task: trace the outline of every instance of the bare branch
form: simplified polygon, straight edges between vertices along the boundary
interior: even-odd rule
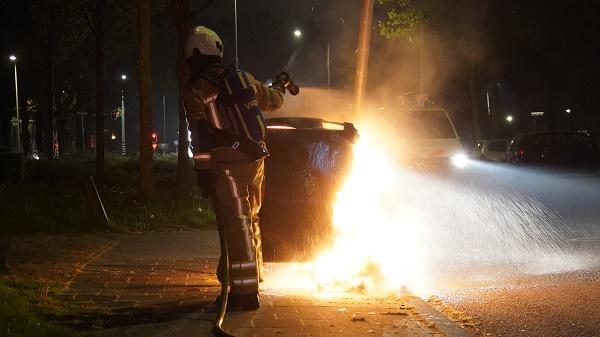
[[[91,10],[92,9],[85,5],[88,3],[84,1],[77,0],[70,3],[74,5],[72,8],[79,12],[80,12],[80,14],[85,20],[88,27],[94,36],[96,36],[97,30],[95,23],[90,14]]]
[[[214,0],[208,0],[207,2],[198,9],[197,10],[190,13],[190,17],[194,17],[199,14],[205,10],[211,5],[214,3]]]
[[[107,22],[104,27],[104,34],[111,30],[114,26],[125,18],[134,9],[128,6],[129,2],[125,1],[118,1],[112,5],[117,7],[113,9],[115,9],[110,21]]]

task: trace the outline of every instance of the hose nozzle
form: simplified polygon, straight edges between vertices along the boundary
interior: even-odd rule
[[[287,89],[290,94],[296,96],[294,95],[298,95],[300,88],[291,80],[290,75],[286,72],[280,72],[276,77],[276,83],[280,84],[283,88]]]

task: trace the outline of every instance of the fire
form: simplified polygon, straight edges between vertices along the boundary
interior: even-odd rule
[[[553,271],[581,269],[586,264],[566,251],[562,234],[567,228],[558,215],[524,190],[518,189],[497,177],[505,175],[509,178],[538,179],[538,183],[547,183],[547,178],[503,167],[475,163],[468,175],[442,176],[408,170],[401,164],[412,156],[394,136],[394,132],[384,132],[380,122],[378,129],[360,124],[360,139],[354,146],[354,159],[352,167],[335,200],[333,222],[335,235],[332,245],[311,263],[269,264],[263,290],[273,292],[312,294],[328,297],[346,296],[350,294],[383,295],[407,289],[413,294],[424,297],[469,280],[500,278],[519,272],[547,273]]]
[[[342,189],[338,194],[334,210],[333,222],[336,234],[332,248],[321,255],[312,266],[312,277],[318,289],[325,292],[356,291],[369,293],[398,290],[402,287],[418,288],[421,283],[424,270],[425,245],[420,230],[418,212],[403,206],[401,198],[406,197],[406,179],[385,153],[383,147],[374,145],[364,132],[355,146],[353,167]]]
[[[333,224],[335,237],[332,246],[311,263],[267,264],[268,276],[262,290],[274,293],[310,293],[328,297],[332,296],[353,294],[384,295],[401,290],[405,287],[415,294],[425,294],[426,245],[419,211],[403,200],[411,197],[410,192],[415,183],[389,158],[394,158],[385,148],[385,139],[370,139],[368,129],[362,124],[360,138],[354,146],[354,157],[352,167],[342,188],[338,193],[334,208]]]

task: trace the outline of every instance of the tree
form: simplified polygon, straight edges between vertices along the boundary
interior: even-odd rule
[[[177,179],[176,184],[177,192],[180,197],[186,194],[189,189],[189,174],[188,137],[187,122],[182,98],[183,96],[182,92],[185,88],[186,82],[184,55],[185,40],[190,27],[189,20],[189,0],[173,0],[174,18],[177,35],[178,45],[178,51],[176,63],[176,73],[178,84],[178,122],[179,120],[178,147]]]
[[[151,138],[152,126],[152,96],[151,61],[151,4],[150,0],[138,0],[138,43],[139,47],[138,62],[139,93],[140,111],[140,164],[139,193],[142,198],[149,198],[154,194],[153,165],[152,160],[153,154]]]
[[[482,75],[482,65],[486,52],[486,46],[483,42],[486,29],[484,22],[487,12],[487,1],[473,0],[466,0],[447,2],[432,0],[419,1],[415,0],[379,0],[380,4],[387,6],[387,19],[379,23],[379,30],[381,35],[390,40],[395,40],[403,38],[413,39],[420,35],[418,46],[422,54],[424,46],[423,36],[436,35],[438,44],[428,48],[440,63],[444,60],[453,60],[456,65],[457,74],[463,74],[465,81],[469,83],[472,111],[472,122],[476,138],[482,136],[483,97],[480,83]]]
[[[106,42],[107,34],[116,28],[120,23],[121,27],[131,11],[129,7],[130,1],[112,0],[70,0],[67,5],[75,11],[83,20],[83,26],[92,34],[95,44],[95,80],[96,84],[95,89],[96,137],[96,177],[103,177],[105,169],[104,158],[104,85]]]
[[[185,87],[187,82],[187,78],[184,52],[186,37],[191,27],[190,21],[193,16],[197,15],[207,9],[215,0],[208,0],[196,10],[190,13],[190,7],[189,0],[171,0],[174,16],[174,21],[177,34],[178,48],[178,54],[176,62],[176,74],[178,82],[179,99],[178,110],[179,123],[177,180],[176,184],[178,195],[181,196],[185,195],[189,189],[189,170],[188,141],[188,127],[182,97],[182,91]]]

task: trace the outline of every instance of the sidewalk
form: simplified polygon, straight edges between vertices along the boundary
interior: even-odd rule
[[[219,254],[218,235],[216,231],[186,231],[100,236],[96,238],[71,238],[38,240],[34,250],[29,243],[17,240],[10,252],[8,263],[12,273],[62,281],[66,285],[63,293],[58,296],[71,305],[64,322],[80,330],[93,331],[94,336],[210,336],[216,309],[212,303],[220,290],[215,273]],[[411,296],[376,298],[353,297],[329,299],[306,295],[285,296],[265,293],[261,298],[262,308],[256,311],[228,313],[225,322],[226,329],[239,336],[466,336],[464,332],[419,299]],[[55,254],[45,255],[43,249]],[[44,273],[44,266],[51,270]],[[52,261],[43,261],[42,256]]]

